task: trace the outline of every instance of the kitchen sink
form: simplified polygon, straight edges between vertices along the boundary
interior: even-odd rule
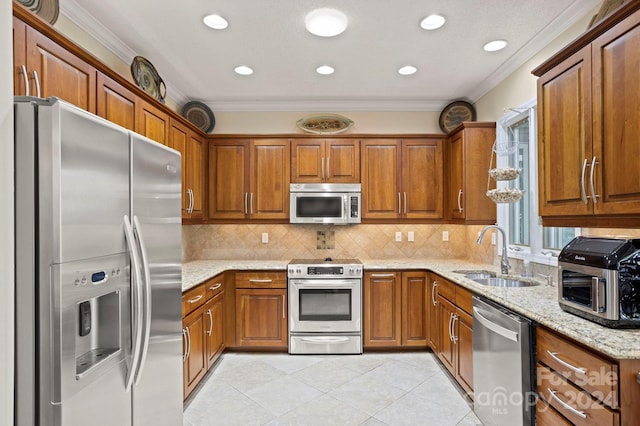
[[[454,273],[458,273],[464,275],[466,279],[467,278],[474,280],[479,279],[483,279],[492,278],[496,276],[496,274],[492,272],[488,271],[468,270],[459,270],[457,271],[453,271]]]
[[[525,287],[536,286],[539,284],[535,282],[523,281],[515,279],[504,278],[494,277],[489,278],[480,278],[472,279],[476,282],[480,284],[495,287]]]

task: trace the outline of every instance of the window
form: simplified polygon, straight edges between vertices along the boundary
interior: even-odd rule
[[[507,204],[498,204],[498,225],[504,229],[507,235],[509,257],[547,264],[557,264],[555,257],[560,249],[579,233],[579,229],[571,228],[542,227],[538,216],[537,183],[537,144],[536,121],[536,101],[532,100],[517,108],[511,110],[497,122],[497,145],[509,147],[504,155],[496,154],[497,167],[515,167],[521,169],[520,177],[508,183],[509,186],[524,190],[524,195],[518,202]]]

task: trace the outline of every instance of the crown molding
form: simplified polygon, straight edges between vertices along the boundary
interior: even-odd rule
[[[602,0],[576,0],[535,36],[524,45],[513,55],[499,67],[486,79],[479,85],[474,88],[468,96],[474,103],[487,93],[498,85],[555,39],[581,19],[590,11],[600,4]]]
[[[237,112],[246,111],[279,111],[322,112],[349,111],[440,111],[450,100],[406,99],[369,98],[365,99],[320,99],[316,98],[294,99],[278,99],[274,98],[258,99],[234,99],[204,101],[213,111],[221,111]]]

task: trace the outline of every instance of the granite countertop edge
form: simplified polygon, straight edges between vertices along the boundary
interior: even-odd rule
[[[412,260],[362,259],[365,272],[379,270],[397,270],[426,269],[452,281],[459,285],[506,307],[517,313],[615,359],[640,359],[640,329],[612,329],[604,327],[561,310],[557,301],[557,286],[545,286],[542,281],[536,280],[541,285],[519,288],[506,288],[488,287],[475,282],[454,271],[489,271],[501,275],[497,266],[462,260],[438,259]],[[183,292],[225,271],[232,270],[275,270],[286,271],[288,261],[254,260],[197,260],[183,264],[183,279],[182,288]],[[517,277],[526,280],[534,279]]]

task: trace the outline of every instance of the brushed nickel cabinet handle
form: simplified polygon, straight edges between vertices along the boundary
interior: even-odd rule
[[[185,362],[187,358],[187,346],[188,344],[186,334],[186,329],[184,328],[183,327],[182,331],[184,346],[185,352],[184,350],[183,358],[183,362]]]
[[[325,160],[323,156],[321,159],[321,179],[324,180],[325,178],[325,164],[324,162]]]
[[[326,160],[326,176],[328,180],[331,176],[330,167],[330,157],[327,157]]]
[[[249,282],[254,283],[270,283],[274,281],[271,279],[250,279]]]
[[[209,317],[210,326],[208,331],[207,334],[209,336],[211,336],[213,327],[213,322],[211,309],[209,309],[208,308],[207,313]]]
[[[393,273],[374,273],[369,276],[374,277],[392,277],[396,275]]]
[[[596,165],[599,164],[595,155],[592,159],[590,174],[590,186],[591,194],[594,205],[598,202],[597,200],[599,196],[595,192],[594,178],[595,168]]]
[[[398,192],[398,214],[401,214],[401,210],[402,206],[401,201],[401,194],[402,193]]]
[[[222,283],[217,283],[208,288],[210,289],[208,290],[212,291],[215,290],[221,287],[222,285]]]
[[[588,166],[588,160],[584,159],[582,167],[581,175],[581,179],[580,183],[581,187],[581,198],[584,204],[588,204],[588,198],[589,198],[586,192],[585,183],[585,177],[586,169]]]
[[[251,214],[255,213],[253,211],[253,192],[250,192],[250,214]]]
[[[433,285],[431,293],[431,297],[433,306],[435,306],[437,305],[437,301],[435,297],[436,293],[436,289],[438,285],[437,283],[438,282],[434,280],[433,283]]]
[[[25,65],[21,65],[20,68],[20,74],[22,75],[25,86],[25,96],[29,96],[30,92],[29,82],[28,73]]]
[[[550,398],[555,400],[565,408],[574,414],[582,418],[586,420],[587,416],[584,411],[580,411],[576,409],[560,399],[557,395],[557,391],[547,388]]]
[[[463,192],[463,190],[459,188],[457,200],[458,205],[458,209],[459,213],[461,213],[463,212],[463,208],[461,204],[461,199]]]
[[[191,343],[190,332],[189,327],[186,327],[187,342],[188,342],[186,358],[187,359],[189,358],[191,349]]]
[[[454,314],[452,314],[452,324],[451,328],[452,334],[452,341],[455,345],[459,339],[456,335],[455,332],[455,324],[457,320],[458,322],[458,316]]]
[[[248,192],[245,192],[244,203],[244,213],[245,215],[248,214]]]
[[[407,195],[405,191],[404,193],[404,213],[406,216],[407,212]]]
[[[37,72],[35,70],[31,72],[36,86],[36,97],[40,98],[41,97],[41,93],[39,80]]]
[[[203,296],[201,295],[199,295],[193,298],[188,300],[188,303],[191,304],[195,303],[202,299]]]
[[[585,368],[576,367],[563,360],[558,357],[558,353],[547,350],[547,354],[562,365],[566,367],[579,374],[585,375],[587,373],[587,369]]]
[[[285,295],[282,295],[282,314],[283,312],[282,318],[285,319],[286,319],[286,302]]]

